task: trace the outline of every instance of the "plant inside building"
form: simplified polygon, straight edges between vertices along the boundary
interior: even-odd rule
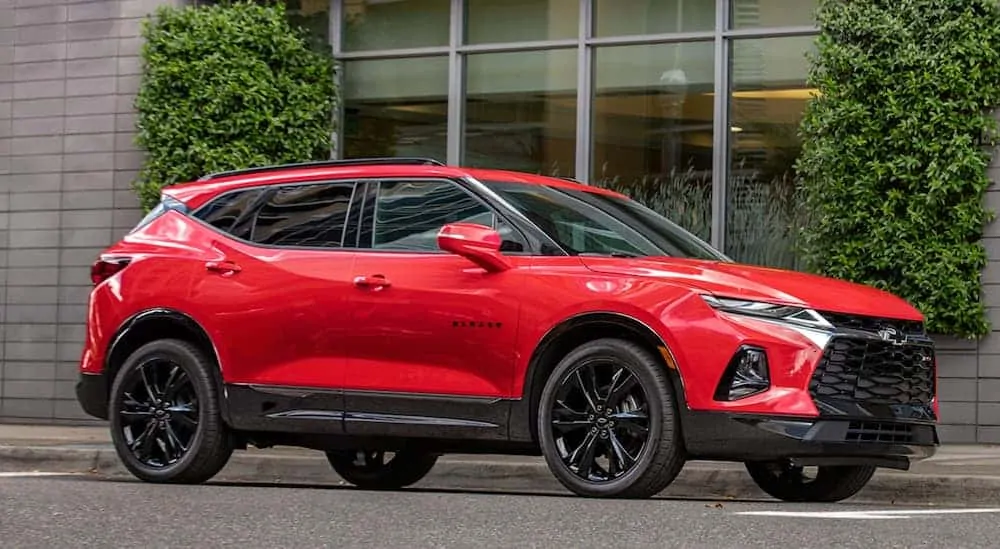
[[[852,0],[821,0],[818,16],[821,32],[810,80],[820,94],[810,103],[801,126],[803,150],[797,164],[808,218],[800,243],[806,268],[826,275],[877,286],[903,296],[925,314],[929,332],[965,337],[984,336],[990,329],[982,296],[980,275],[987,262],[981,234],[994,215],[984,207],[984,194],[991,183],[987,171],[997,134],[992,110],[1000,104],[1000,5],[994,0]]]
[[[204,7],[162,7],[144,24],[142,58],[145,69],[136,102],[138,117],[138,144],[148,153],[135,186],[145,210],[157,204],[162,186],[193,180],[207,173],[263,165],[329,159],[334,130],[336,100],[335,65],[328,49],[318,48],[300,27],[291,25],[282,3],[260,4],[233,2]]]

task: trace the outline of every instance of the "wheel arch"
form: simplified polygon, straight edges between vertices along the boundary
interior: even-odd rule
[[[510,415],[509,432],[511,440],[539,444],[536,424],[538,404],[544,384],[562,356],[587,341],[604,337],[618,337],[641,344],[664,366],[672,385],[681,415],[687,407],[683,381],[679,372],[675,355],[663,338],[648,324],[627,314],[610,311],[595,311],[575,315],[563,320],[550,329],[541,339],[532,354],[526,370],[521,398],[513,403]]]
[[[103,366],[109,398],[112,385],[119,370],[129,356],[143,345],[160,339],[178,339],[190,342],[204,352],[213,365],[212,373],[216,386],[223,419],[230,424],[228,401],[222,376],[221,363],[216,347],[204,327],[188,314],[171,308],[158,307],[141,311],[130,317],[119,327],[108,346]]]

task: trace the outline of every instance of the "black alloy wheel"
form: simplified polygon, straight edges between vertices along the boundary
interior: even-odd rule
[[[786,460],[771,462],[747,462],[745,466],[751,477],[761,490],[778,499],[790,502],[803,502],[830,503],[844,500],[856,494],[871,480],[877,468],[873,466],[835,466],[803,467]]]
[[[145,345],[129,357],[116,376],[109,405],[113,440],[118,454],[127,468],[140,479],[154,482],[200,483],[215,475],[227,462],[234,448],[231,434],[221,420],[211,365],[198,349],[184,341],[162,340]]]
[[[568,355],[556,368],[545,387],[540,404],[538,428],[543,451],[550,468],[565,487],[580,495],[611,497],[649,497],[663,490],[674,478],[684,464],[683,452],[670,382],[662,365],[640,346],[622,340],[604,339],[585,344]]]
[[[143,465],[154,468],[161,468],[175,463],[181,459],[190,446],[198,430],[198,398],[193,384],[180,365],[161,357],[153,357],[136,367],[127,384],[121,388],[124,394],[118,414],[122,419],[123,436],[134,457]]]
[[[337,474],[349,483],[363,489],[378,490],[394,490],[414,484],[427,475],[436,463],[439,455],[413,450],[403,450],[393,453],[377,450],[343,450],[326,452],[327,459]]]
[[[596,357],[581,362],[563,377],[556,394],[551,424],[554,438],[564,464],[578,476],[587,481],[602,482],[619,478],[633,468],[646,446],[649,435],[648,399],[637,378],[628,367],[617,363],[606,357]]]

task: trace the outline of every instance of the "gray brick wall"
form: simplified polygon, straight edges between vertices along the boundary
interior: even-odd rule
[[[86,419],[76,403],[73,388],[81,346],[89,286],[89,264],[101,249],[122,236],[141,216],[129,186],[142,160],[133,143],[134,114],[130,108],[138,85],[140,19],[166,0],[0,0],[0,269],[2,339],[0,371],[0,419],[7,421],[69,422]]]

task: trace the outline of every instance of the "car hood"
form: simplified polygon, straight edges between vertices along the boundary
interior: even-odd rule
[[[657,278],[675,281],[721,297],[729,297],[808,307],[821,311],[921,321],[923,317],[920,312],[904,300],[892,294],[865,285],[794,271],[732,263],[674,258],[646,258],[628,259],[596,257],[580,257],[587,267],[596,272]]]

